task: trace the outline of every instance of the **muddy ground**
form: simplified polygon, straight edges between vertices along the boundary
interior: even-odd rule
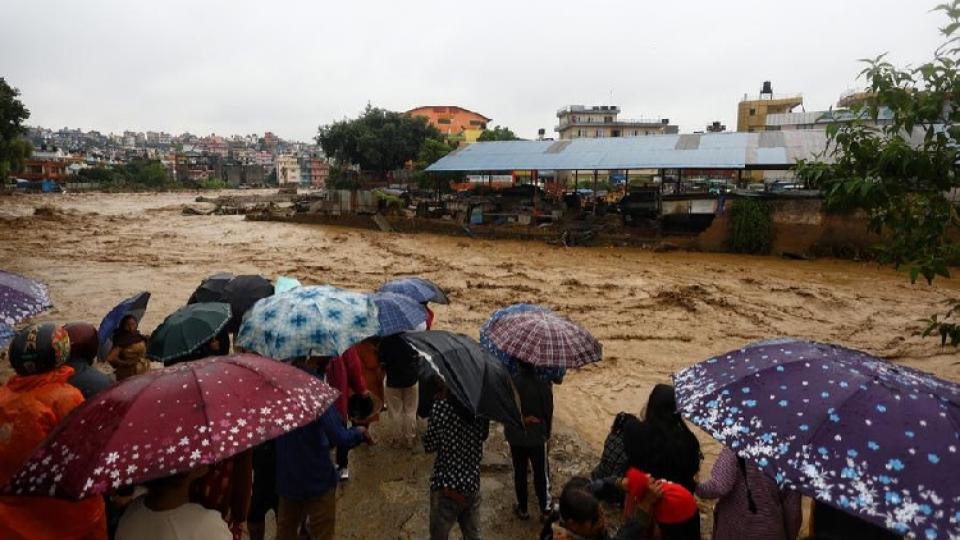
[[[437,307],[437,327],[473,335],[493,310],[513,302],[532,302],[546,305],[587,326],[604,343],[605,361],[569,376],[555,391],[557,436],[551,450],[555,493],[568,475],[585,471],[593,465],[612,417],[620,410],[639,412],[653,384],[668,381],[671,371],[758,339],[789,336],[840,343],[959,381],[958,354],[916,334],[923,326],[917,319],[937,311],[944,297],[958,294],[956,282],[911,285],[903,274],[866,263],[832,260],[803,261],[704,253],[658,253],[626,248],[564,248],[541,244],[428,235],[402,235],[333,227],[245,221],[239,216],[183,216],[180,205],[193,201],[194,194],[70,194],[0,197],[0,259],[6,269],[31,275],[48,283],[57,306],[40,319],[57,321],[88,320],[96,323],[118,300],[144,289],[154,294],[142,328],[148,332],[185,301],[202,278],[218,271],[295,276],[306,284],[327,283],[363,291],[395,276],[418,275],[432,279],[448,291],[452,304]],[[357,451],[350,483],[342,488],[339,531],[342,538],[398,537],[424,538],[430,457],[380,446]],[[532,537],[539,526],[511,519],[512,489],[509,461],[500,436],[494,436],[488,449],[483,481],[485,534],[490,539]],[[719,446],[701,433],[706,459],[701,475],[708,473]]]

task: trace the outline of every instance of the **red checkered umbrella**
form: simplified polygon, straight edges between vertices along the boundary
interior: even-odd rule
[[[530,311],[506,315],[492,321],[487,329],[487,336],[497,348],[518,359],[540,367],[557,367],[565,369],[575,368],[602,360],[602,345],[584,328],[552,312]]]
[[[202,465],[214,463],[316,420],[333,402],[339,393],[312,375],[286,364],[258,356],[246,354],[227,357],[214,357],[176,365],[130,378],[83,403],[55,429],[13,477],[3,491],[18,495],[38,495],[80,499],[117,488],[187,471]]]

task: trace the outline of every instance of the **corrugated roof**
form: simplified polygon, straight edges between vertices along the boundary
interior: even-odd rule
[[[793,165],[797,159],[809,159],[826,147],[826,136],[822,130],[802,130],[770,133],[729,133],[692,135],[664,135],[618,138],[588,138],[559,141],[518,141],[478,142],[454,151],[427,168],[429,172],[452,171],[568,170],[654,169],[659,168],[701,168],[734,169],[771,167],[780,168]]]

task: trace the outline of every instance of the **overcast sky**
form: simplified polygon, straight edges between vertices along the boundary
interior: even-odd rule
[[[522,0],[439,1],[355,0],[351,1],[129,0],[3,0],[0,6],[0,75],[23,92],[22,99],[31,111],[30,125],[121,131],[125,129],[227,134],[272,131],[285,138],[310,139],[320,124],[357,114],[367,103],[401,111],[422,105],[459,105],[479,112],[531,139],[542,126],[552,133],[558,108],[570,104],[621,106],[623,118],[666,116],[684,132],[699,130],[715,119],[735,130],[736,106],[744,93],[758,94],[762,80],[772,80],[775,93],[803,93],[807,110],[825,109],[856,84],[857,59],[888,51],[896,63],[926,61],[940,41],[937,31],[945,19],[929,10],[942,0],[629,0],[620,1]]]

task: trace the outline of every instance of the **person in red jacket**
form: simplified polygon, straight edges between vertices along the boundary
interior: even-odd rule
[[[321,365],[319,370],[321,378],[325,380],[329,385],[338,390],[340,394],[334,404],[341,418],[346,424],[348,417],[348,404],[351,393],[365,395],[369,394],[363,374],[362,362],[354,350],[349,350],[341,356],[331,358],[325,367]],[[336,463],[340,480],[345,481],[349,479],[348,458],[349,448],[342,446],[338,446],[336,452]]]
[[[70,353],[69,336],[64,328],[50,324],[29,326],[16,334],[10,347],[9,359],[16,373],[0,390],[0,485],[7,484],[36,448],[66,415],[84,401],[80,391],[68,383],[75,370],[65,365]],[[35,539],[105,540],[108,535],[103,497],[93,496],[76,502],[45,497],[0,496],[0,537],[6,540]]]

